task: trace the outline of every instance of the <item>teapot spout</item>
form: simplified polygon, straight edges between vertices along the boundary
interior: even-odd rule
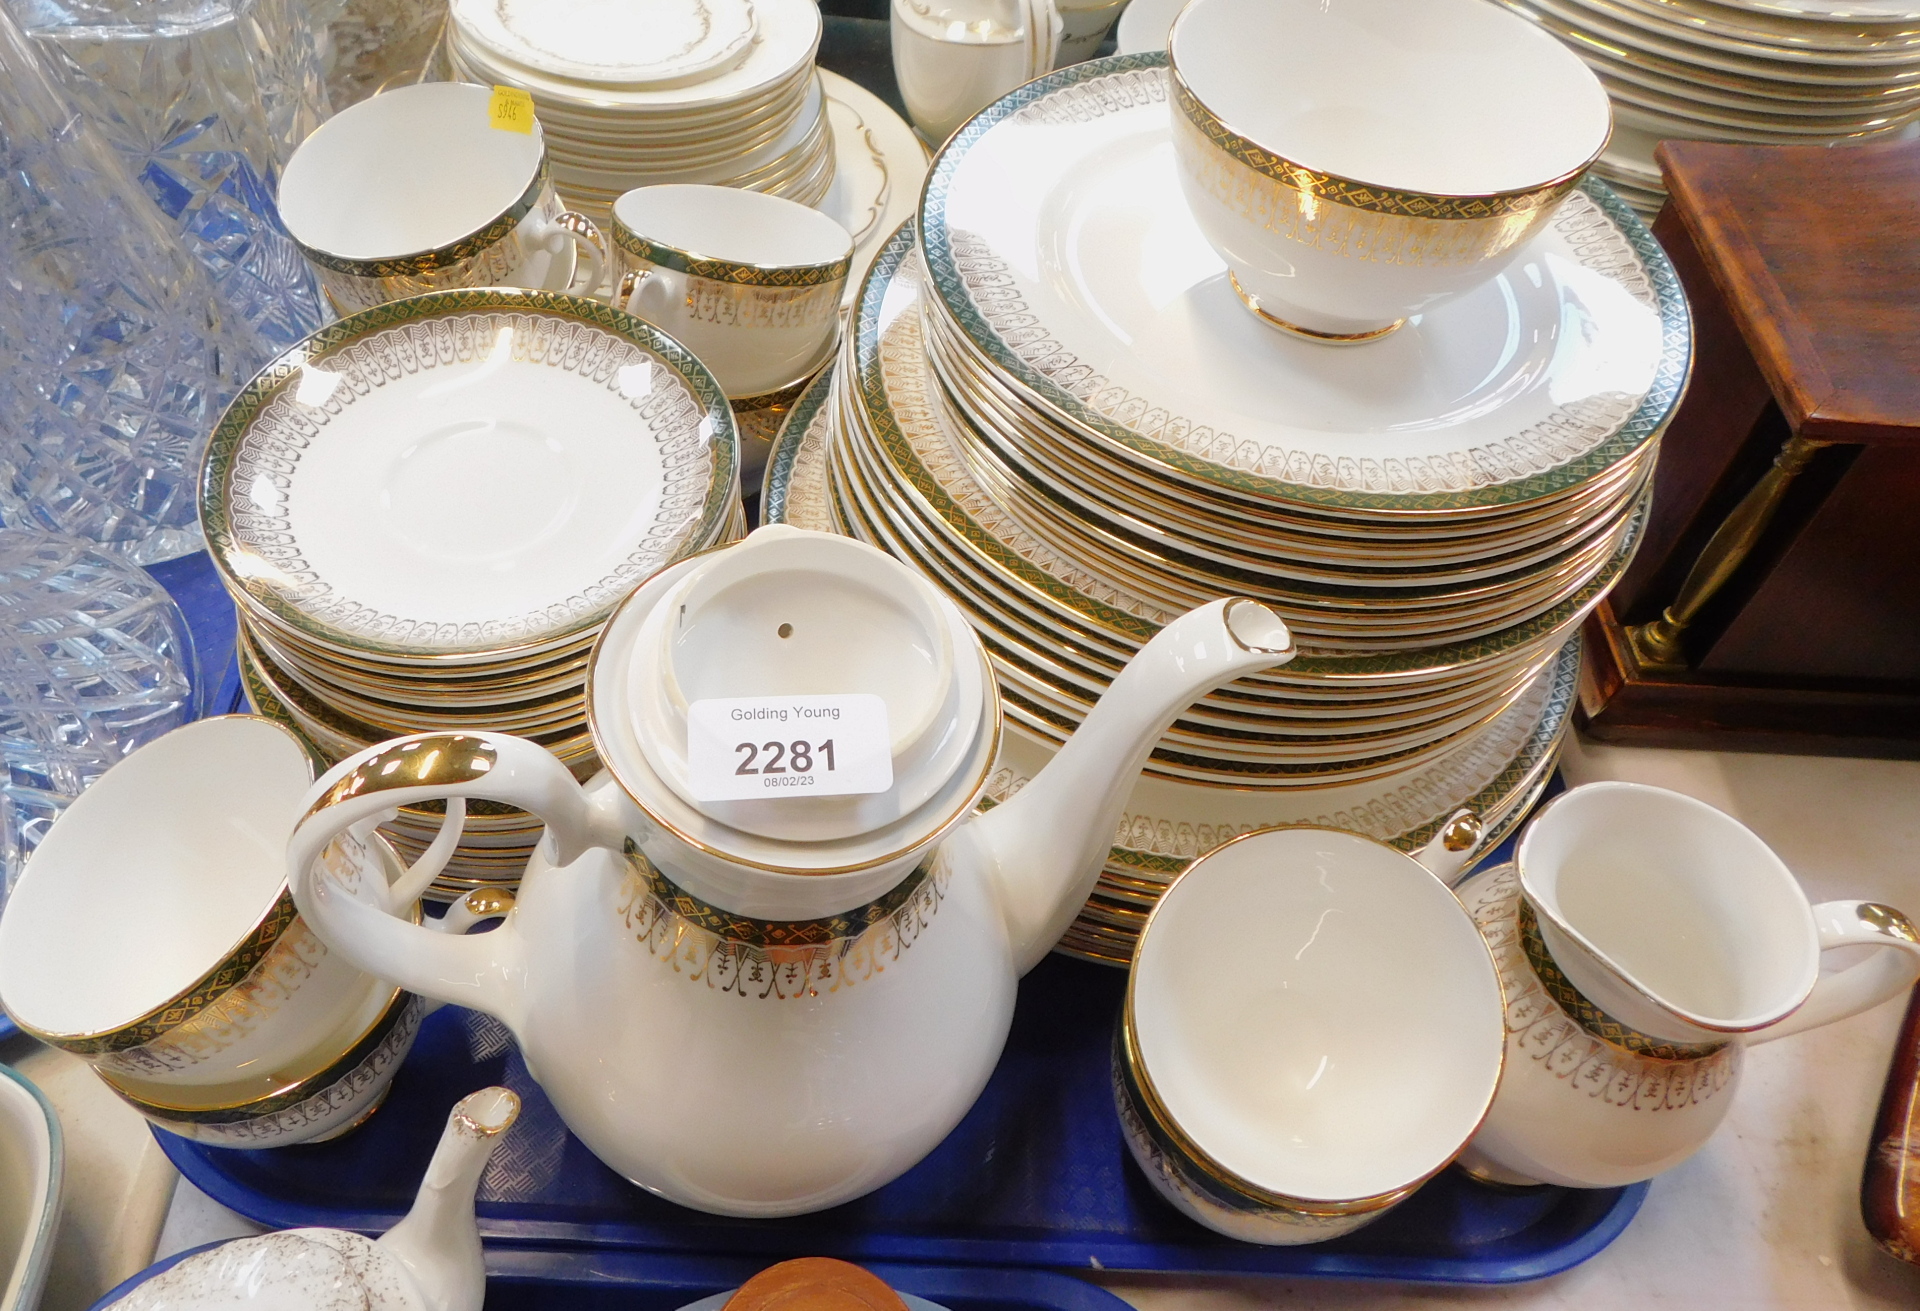
[[[1006,922],[1017,968],[1023,973],[1044,957],[1064,932],[1096,884],[1135,778],[1162,734],[1198,697],[1247,673],[1285,664],[1297,654],[1288,627],[1274,611],[1247,598],[1228,598],[1192,610],[1164,628],[1136,654],[1053,761],[1012,798],[960,830],[955,842],[975,844],[964,856],[987,871]]]
[[[521,1101],[512,1090],[493,1086],[467,1096],[454,1106],[410,1212],[378,1241],[407,1267],[428,1311],[481,1311],[485,1288],[484,1258],[474,1216],[475,1193],[482,1173],[500,1139],[518,1116]]]

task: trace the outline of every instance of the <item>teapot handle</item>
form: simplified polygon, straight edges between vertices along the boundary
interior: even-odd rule
[[[1872,945],[1886,948],[1845,969],[1820,976],[1806,1002],[1791,1015],[1753,1036],[1752,1042],[1770,1041],[1838,1021],[1877,1005],[1911,988],[1920,974],[1920,933],[1904,913],[1879,903],[1846,900],[1821,903],[1812,908],[1822,952],[1845,946]]]
[[[381,743],[341,762],[316,782],[288,845],[289,884],[301,915],[325,943],[359,969],[430,999],[485,1011],[519,1032],[525,952],[511,912],[497,931],[468,938],[421,927],[354,899],[325,874],[316,857],[338,834],[367,821],[377,822],[396,807],[432,800],[480,797],[521,807],[543,821],[558,864],[569,863],[594,843],[592,811],[584,790],[556,758],[536,744],[503,733],[418,734]]]

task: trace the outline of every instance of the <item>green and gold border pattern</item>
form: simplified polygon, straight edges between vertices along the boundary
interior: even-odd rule
[[[308,261],[329,271],[367,279],[420,276],[459,264],[482,253],[508,236],[537,205],[550,177],[550,166],[543,148],[540,163],[527,189],[506,211],[479,230],[444,246],[408,255],[377,259],[359,259],[337,255],[308,246],[294,238],[296,246]]]
[[[334,630],[245,573],[238,560],[245,553],[232,528],[234,511],[228,479],[245,436],[270,402],[300,379],[304,370],[371,334],[413,321],[490,311],[516,312],[579,322],[612,334],[662,361],[684,381],[709,426],[713,466],[698,520],[682,535],[685,542],[709,541],[735,500],[739,457],[735,423],[727,397],[704,364],[675,339],[630,314],[588,298],[564,293],[502,288],[437,290],[370,308],[315,331],[267,365],[229,404],[214,429],[199,474],[200,519],[211,555],[229,592],[240,593],[291,627],[322,642],[354,651],[415,658],[491,652],[506,655],[509,647],[485,641],[475,646],[418,648]],[[584,630],[609,615],[624,594],[575,627]]]
[[[914,221],[908,219],[880,249],[866,278],[849,331],[854,336],[851,378],[881,446],[912,488],[956,534],[1003,572],[1107,631],[1144,644],[1159,628],[1146,619],[1082,593],[1004,545],[966,512],[944,489],[917,458],[888,403],[880,353],[880,315],[888,287],[915,245]],[[1641,491],[1642,502],[1619,549],[1592,582],[1560,604],[1520,624],[1486,636],[1438,648],[1367,654],[1303,653],[1288,665],[1288,673],[1341,677],[1415,676],[1496,656],[1574,626],[1611,588],[1631,559],[1645,525],[1647,492]],[[924,242],[923,252],[931,263],[933,242]],[[1046,382],[1066,401],[1073,399]],[[1025,367],[1009,350],[1009,358]]]
[[[1348,208],[1398,217],[1444,221],[1466,221],[1524,215],[1552,205],[1573,190],[1592,161],[1586,161],[1566,175],[1532,188],[1481,195],[1440,195],[1383,188],[1305,167],[1267,150],[1230,128],[1190,90],[1169,54],[1167,66],[1171,94],[1178,111],[1217,148],[1255,172],[1296,191]]]
[[[786,522],[788,490],[795,462],[800,452],[805,432],[830,394],[836,368],[830,365],[817,376],[794,404],[775,438],[763,479],[760,510],[761,522],[769,524]]]
[[[1032,365],[994,331],[974,305],[961,278],[947,221],[947,201],[960,166],[971,148],[993,128],[1051,94],[1079,84],[1168,66],[1164,51],[1096,59],[1048,74],[1007,94],[958,129],[934,159],[924,185],[918,217],[931,284],[948,313],[977,348],[998,367],[1076,423],[1131,452],[1183,476],[1245,494],[1343,510],[1456,511],[1518,504],[1563,492],[1595,478],[1660,435],[1684,391],[1692,356],[1691,322],[1684,292],[1669,260],[1643,222],[1605,184],[1589,174],[1577,186],[1626,237],[1652,284],[1662,330],[1660,362],[1646,396],[1619,430],[1592,449],[1542,474],[1460,492],[1387,494],[1308,485],[1218,465],[1120,424],[1082,401]]]
[[[20,1028],[39,1040],[80,1056],[121,1052],[149,1044],[198,1015],[250,974],[266,957],[298,915],[290,890],[283,885],[280,894],[262,921],[205,974],[186,989],[131,1022],[97,1034],[67,1036],[44,1032],[14,1017]]]
[[[814,265],[768,266],[703,256],[650,240],[634,231],[616,217],[612,226],[615,245],[638,259],[691,276],[733,285],[791,289],[825,285],[844,281],[851,268],[851,253],[834,261]]]
[[[1523,895],[1517,909],[1517,926],[1525,958],[1550,998],[1590,1035],[1610,1045],[1641,1056],[1670,1061],[1702,1060],[1720,1051],[1727,1043],[1677,1044],[1646,1035],[1608,1014],[1579,991],[1555,962],[1544,941],[1534,909]]]

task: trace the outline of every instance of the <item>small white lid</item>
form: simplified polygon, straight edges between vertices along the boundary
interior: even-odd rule
[[[627,671],[634,725],[649,765],[681,799],[708,817],[757,836],[812,842],[841,840],[882,828],[911,813],[946,786],[977,738],[984,702],[983,677],[964,618],[924,578],[872,547],[846,538],[773,524],[699,563],[651,611],[636,638]],[[886,704],[895,784],[881,794],[742,801],[705,801],[694,796],[687,759],[687,706],[705,699],[849,693],[876,695]]]

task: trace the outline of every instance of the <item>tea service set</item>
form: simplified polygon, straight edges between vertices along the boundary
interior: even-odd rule
[[[1643,229],[1582,176],[1607,141],[1607,100],[1583,65],[1523,22],[1479,0],[1190,0],[1163,56],[1125,56],[1037,79],[959,129],[935,162],[918,214],[879,249],[842,339],[838,319],[858,252],[843,225],[772,195],[682,183],[627,192],[601,226],[553,199],[537,124],[485,141],[486,168],[376,177],[374,204],[337,161],[486,124],[493,92],[452,84],[385,93],[329,123],[340,143],[289,165],[290,225],[347,315],[262,373],[221,421],[201,488],[211,551],[238,606],[253,714],[201,720],[134,752],[70,808],[37,850],[0,916],[0,1006],[165,1130],[219,1146],[281,1147],[344,1135],[377,1110],[431,1008],[461,1005],[499,1020],[567,1128],[620,1177],[681,1207],[741,1218],[810,1214],[871,1193],[924,1159],[978,1099],[1007,1042],[1019,979],[1057,946],[1131,967],[1113,1036],[1112,1099],[1128,1152],[1165,1202],[1209,1229],[1255,1244],[1318,1243],[1375,1221],[1451,1165],[1502,1186],[1617,1187],[1664,1171],[1703,1146],[1731,1102],[1744,1048],[1877,1006],[1920,979],[1920,932],[1889,906],[1808,900],[1779,858],[1734,819],[1679,794],[1627,783],[1577,787],[1524,818],[1551,773],[1579,655],[1571,634],[1630,556],[1659,431],[1683,381],[1688,327]],[[1351,399],[1413,343],[1443,381],[1476,360],[1474,334],[1544,313],[1581,324],[1500,387],[1589,400],[1588,421],[1458,433],[1497,406],[1481,397],[1407,435],[1381,410],[1376,451],[1343,454],[1295,410],[1269,416],[1331,453],[1293,466],[1133,403],[1122,352],[1096,356],[1078,298],[1131,314],[1186,298],[1170,360],[1203,338]],[[315,1229],[234,1243],[155,1276],[123,1305],[271,1284],[289,1301],[351,1285],[366,1306],[477,1308],[474,1184],[518,1103],[489,1088],[455,1106],[412,1215],[381,1242]],[[1057,149],[1068,123],[1088,159],[1133,157],[1171,187],[1100,232],[1098,170],[987,205],[968,191]],[[1051,469],[1097,470],[1073,532],[1007,491],[1023,475],[969,445],[993,414]],[[1204,846],[1139,878],[1124,861],[1140,807],[1211,804],[1260,762]],[[744,531],[733,398],[800,388],[766,480],[767,525]],[[1422,58],[1466,59],[1533,115],[1427,96]],[[1033,243],[1043,222],[1152,257],[1059,269]],[[1300,97],[1275,88],[1248,33],[1314,54]],[[1385,119],[1324,112],[1362,60]],[[1091,502],[1173,524],[1147,547],[1095,522]],[[1391,573],[1377,625],[1351,596],[1368,568]],[[1039,2],[1013,16],[1055,45],[1066,22]],[[1059,673],[1021,672],[1019,651],[1054,643]],[[1423,57],[1383,35],[1412,25],[1434,38]],[[1516,827],[1513,862],[1469,872]],[[1266,725],[1281,754],[1234,748]],[[1098,644],[1071,627],[1100,601]]]

